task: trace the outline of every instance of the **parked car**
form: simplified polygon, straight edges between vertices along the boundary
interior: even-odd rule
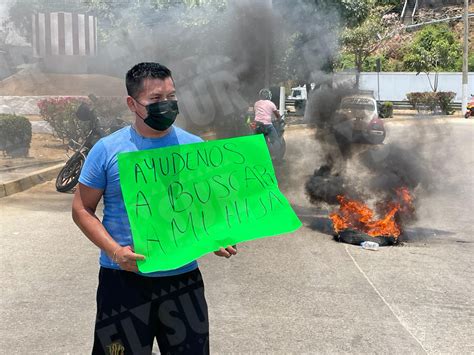
[[[354,141],[362,141],[373,144],[382,144],[386,136],[386,133],[383,121],[379,117],[378,109],[376,100],[372,97],[363,95],[354,95],[344,97],[341,101],[340,107],[336,113],[337,119],[342,123],[348,124],[349,122],[350,132],[351,137],[346,137]]]
[[[287,96],[287,100],[293,100],[294,102],[295,111],[300,114],[304,112],[308,98],[308,94],[307,89],[305,85],[302,86],[293,87],[292,86],[291,91],[289,96]],[[315,84],[311,82],[310,87],[311,91],[315,88]]]
[[[292,100],[307,100],[307,94],[306,87],[304,86],[297,86],[299,87],[295,87],[291,88],[291,93],[287,98],[287,99]]]

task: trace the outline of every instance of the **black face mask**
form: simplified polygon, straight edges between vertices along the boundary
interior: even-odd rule
[[[145,106],[147,110],[147,116],[148,117],[144,118],[139,115],[138,116],[145,120],[143,122],[153,129],[160,131],[164,131],[168,129],[174,122],[179,112],[178,105],[176,100],[166,100],[147,105]],[[138,103],[143,106],[145,105]]]

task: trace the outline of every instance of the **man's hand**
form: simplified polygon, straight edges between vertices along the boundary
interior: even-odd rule
[[[219,250],[214,252],[215,255],[222,257],[230,258],[232,255],[236,255],[237,254],[237,250],[236,246],[229,246],[226,248],[221,247]]]
[[[120,247],[115,251],[115,255],[113,257],[113,261],[117,263],[120,267],[122,269],[126,271],[138,272],[138,269],[136,261],[139,260],[145,260],[145,255],[136,254],[130,246],[126,246],[124,247]]]

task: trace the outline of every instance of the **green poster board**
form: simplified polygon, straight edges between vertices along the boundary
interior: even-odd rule
[[[146,260],[137,262],[139,270],[144,273],[178,268],[208,253],[224,247],[246,241],[296,231],[301,223],[287,200],[279,190],[268,149],[262,135],[249,136],[119,154],[118,159],[121,188],[132,231],[135,253],[146,255]]]

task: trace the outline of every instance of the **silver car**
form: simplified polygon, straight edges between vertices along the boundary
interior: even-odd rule
[[[380,144],[385,140],[386,133],[383,121],[379,117],[377,103],[374,98],[360,95],[346,96],[341,101],[340,107],[337,112],[339,119],[345,122],[350,122],[351,132],[352,137],[347,137],[354,141],[362,140],[372,144]]]

